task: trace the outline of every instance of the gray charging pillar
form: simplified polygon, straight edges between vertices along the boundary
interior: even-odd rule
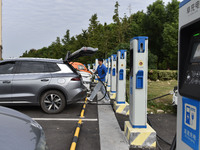
[[[148,37],[142,37],[144,36],[140,37],[134,37],[130,42],[130,75],[129,80],[130,80],[129,103],[130,101],[129,106],[130,111],[129,118],[130,121],[126,121],[125,124],[125,131],[124,131],[127,138],[131,147],[136,148],[155,148],[156,146],[156,133],[147,123],[147,87],[148,67]]]

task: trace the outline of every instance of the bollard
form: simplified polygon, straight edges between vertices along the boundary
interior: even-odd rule
[[[111,57],[109,57],[108,60],[108,71],[107,84],[107,91],[109,92],[110,91],[111,81]]]
[[[106,74],[105,81],[105,85],[107,85],[108,79],[108,59],[105,59],[105,64],[107,72]]]
[[[97,70],[98,66],[98,59],[95,59],[95,72]],[[98,83],[98,79],[95,75],[95,79],[94,82],[97,83]]]
[[[110,74],[111,82],[110,97],[111,99],[115,99],[116,97],[116,71],[117,65],[116,67],[117,63],[116,65],[117,60],[117,56],[118,55],[114,54],[112,55],[111,56],[111,76]]]
[[[129,93],[130,101],[129,108],[130,110],[129,119],[130,120],[125,122],[125,128],[124,132],[131,147],[135,149],[142,148],[156,148],[156,133],[147,123],[147,87],[148,67],[148,37],[134,37],[130,42],[130,95]]]
[[[126,65],[127,55],[127,51],[125,50],[118,50],[117,55],[117,74],[116,81],[117,83],[116,100],[114,103],[114,109],[116,112],[117,113],[125,115],[129,115],[129,105],[126,101]]]
[[[89,64],[87,64],[88,71],[89,70],[91,69],[91,65]]]

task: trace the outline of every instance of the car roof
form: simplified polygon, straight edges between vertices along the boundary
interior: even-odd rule
[[[57,59],[43,58],[37,58],[27,57],[23,57],[21,58],[14,58],[6,59],[2,61],[0,61],[1,62],[16,61],[34,61],[47,62],[62,63],[63,63],[63,60],[61,59]]]

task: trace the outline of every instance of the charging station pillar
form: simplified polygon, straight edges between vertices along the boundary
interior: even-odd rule
[[[89,70],[91,69],[91,65],[89,64],[87,64],[88,71]]]
[[[115,112],[121,114],[125,115],[129,115],[129,105],[126,101],[126,65],[127,55],[127,51],[125,50],[118,50],[117,55],[117,75],[116,80],[117,84],[116,97],[116,101],[114,103],[114,108]]]
[[[111,80],[111,84],[110,97],[111,99],[115,99],[116,97],[116,71],[117,65],[116,67],[117,63],[116,65],[117,61],[117,56],[118,55],[115,54],[111,55],[111,76],[110,74],[111,78],[110,76]]]
[[[97,70],[98,66],[98,59],[95,59],[95,72]],[[98,83],[98,79],[95,75],[95,79],[94,82],[97,83]]]
[[[107,84],[107,91],[110,92],[111,84],[111,57],[109,57],[108,60],[108,75],[107,79],[108,77]]]
[[[130,42],[130,79],[129,77],[130,83],[129,106],[130,112],[129,117],[129,121],[126,121],[124,131],[127,138],[131,147],[136,149],[139,148],[156,148],[156,133],[147,123],[147,87],[148,67],[148,37],[140,36],[142,37],[134,37]]]
[[[177,141],[176,148],[178,150],[200,150],[200,93],[199,95],[200,87],[200,27],[200,0],[185,0],[179,4],[179,10],[179,65],[178,72],[179,70],[178,77],[178,95],[177,118],[177,130],[176,143]]]
[[[105,79],[105,83],[107,86],[108,80],[108,70],[109,72],[108,67],[108,59],[105,59],[105,66],[107,71]]]
[[[95,70],[95,64],[93,62],[92,66],[92,69]]]

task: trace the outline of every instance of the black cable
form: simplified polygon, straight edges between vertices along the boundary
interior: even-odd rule
[[[104,87],[106,92],[105,92],[104,96],[100,99],[96,100],[99,101],[103,100],[106,96],[106,93],[108,95],[109,99],[110,99],[107,89],[103,81],[99,78],[98,77],[95,73],[94,75],[100,80],[97,81],[100,81]]]
[[[172,144],[170,150],[175,150],[176,148],[176,134],[175,134]]]
[[[157,147],[160,149],[158,150],[162,150],[162,149],[158,141],[159,140],[155,140],[157,141]]]
[[[171,146],[173,144],[171,144],[165,140],[160,136],[157,134],[155,135],[162,141],[168,145]],[[152,127],[153,127],[151,123],[151,122],[147,116],[147,118],[148,124]]]
[[[166,96],[171,95],[171,93],[170,93],[157,97],[154,98],[152,99],[147,100],[150,101],[158,99]]]

